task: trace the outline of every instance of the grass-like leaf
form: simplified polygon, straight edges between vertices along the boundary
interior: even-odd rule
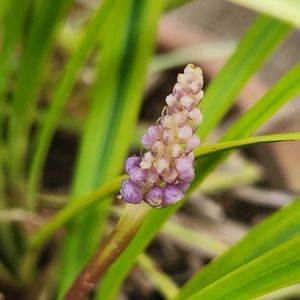
[[[266,14],[278,19],[284,21],[293,26],[300,28],[300,17],[299,13],[300,9],[300,2],[297,0],[266,0],[262,1],[258,0],[228,0],[234,3],[248,8],[257,11],[257,12]]]
[[[230,273],[228,275],[213,283],[191,297],[183,299],[195,300],[202,299],[227,299],[234,300],[253,299],[269,292],[300,282],[300,238],[299,236],[276,248]]]
[[[238,149],[247,147],[258,144],[265,143],[269,143],[286,141],[299,140],[300,138],[300,133],[295,132],[295,133],[282,134],[278,134],[263,136],[258,136],[246,138],[244,139],[225,142],[218,143],[213,145],[206,145],[199,147],[195,150],[195,155],[196,157],[200,156],[204,156],[218,152],[226,151],[234,149]]]
[[[236,269],[242,265],[260,256],[274,248],[282,244],[300,234],[300,198],[287,207],[282,209],[270,217],[253,229],[239,242],[232,247],[221,256],[216,259],[190,280],[188,282],[180,291],[175,300],[185,299],[204,288],[215,281]]]
[[[266,17],[260,17],[250,28],[238,46],[234,54],[207,90],[203,105],[204,117],[205,121],[200,127],[200,136],[203,140],[215,126],[228,110],[238,94],[247,81],[259,68],[276,47],[286,36],[290,28],[286,25]],[[159,211],[151,211],[142,227],[134,239],[126,250],[122,254],[115,263],[108,271],[101,283],[100,289],[102,298],[107,300],[115,298],[123,280],[134,264],[136,258],[145,248],[155,236],[164,222],[180,207],[181,203],[172,207]],[[196,181],[194,187],[200,182]],[[265,44],[267,36],[268,42]]]
[[[276,83],[268,93],[264,96],[236,122],[233,125],[225,134],[221,140],[223,142],[244,138],[252,134],[269,119],[282,107],[291,99],[300,93],[300,83],[298,79],[300,75],[300,63],[294,67]],[[194,181],[196,185],[204,179],[209,173],[212,170],[225,159],[229,154],[229,152],[224,152],[222,153],[214,154],[204,160],[199,160],[196,166],[196,177]]]
[[[18,73],[18,79],[16,84],[15,93],[13,98],[12,107],[13,112],[9,128],[9,153],[10,157],[9,172],[11,182],[14,185],[22,178],[24,170],[24,155],[27,147],[29,126],[31,122],[31,118],[37,99],[38,93],[40,89],[40,84],[46,60],[52,48],[57,26],[61,19],[70,0],[54,1],[50,0],[46,0],[41,4],[36,6],[37,9],[33,15],[34,17],[30,29],[29,35],[25,47]]]
[[[267,120],[273,115],[285,104],[292,98],[300,92],[300,83],[298,79],[300,75],[300,64],[298,64],[277,83],[276,83],[272,89],[229,129],[222,139],[222,141],[241,138],[248,136],[261,126]],[[213,169],[230,154],[225,152],[212,155],[199,163],[197,167],[201,172],[198,171],[196,181],[201,182],[209,173]],[[198,278],[202,277],[201,271],[200,273],[196,274],[194,278],[190,280],[183,292],[185,296],[190,295],[192,290],[196,291],[199,286],[199,282]],[[220,271],[218,267],[212,271],[216,274]],[[186,295],[185,291],[190,291]],[[178,299],[187,299],[183,297]]]
[[[74,181],[72,194],[73,200],[86,194],[98,186],[120,174],[129,146],[141,103],[147,70],[154,46],[154,38],[159,16],[162,8],[162,1],[137,1],[127,0],[120,2],[113,12],[114,16],[104,40],[94,94],[81,145]],[[104,201],[71,226],[65,245],[64,253],[62,279],[60,283],[60,296],[64,293],[81,268],[97,247],[99,240],[110,206],[110,201]]]
[[[102,199],[108,195],[119,190],[121,181],[127,177],[127,175],[123,175],[109,181],[91,193],[75,201],[71,202],[46,224],[33,236],[29,245],[31,248],[42,247],[50,239],[57,230],[61,228],[69,222],[79,217],[79,215],[84,213],[92,206],[96,204],[99,199]],[[274,135],[253,137],[245,139],[221,143],[217,144],[198,147],[195,152],[195,157],[202,157],[211,155],[211,154],[230,150],[242,148],[264,143],[289,141],[294,140],[300,140],[300,133],[293,133],[289,134],[280,134]]]
[[[85,34],[80,43],[78,48],[72,55],[65,69],[64,73],[55,90],[52,101],[50,103],[50,107],[44,120],[38,136],[37,145],[33,155],[33,159],[30,170],[27,191],[27,202],[30,209],[33,209],[36,205],[36,195],[42,170],[48,151],[52,137],[63,111],[64,105],[69,98],[79,72],[86,61],[88,55],[95,45],[93,40],[103,31],[105,23],[114,5],[118,3],[117,1],[111,1],[104,1],[95,14],[86,29]]]
[[[270,56],[272,52],[281,41],[286,37],[290,30],[289,26],[269,18],[263,16],[258,18],[251,27],[247,33],[240,42],[238,47],[226,65],[222,69],[216,78],[211,83],[207,90],[203,104],[202,110],[205,121],[198,129],[198,133],[203,141],[230,108],[243,87],[249,79]]]

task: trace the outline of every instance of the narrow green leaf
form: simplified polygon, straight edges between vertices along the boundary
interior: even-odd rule
[[[182,48],[165,53],[156,55],[153,59],[150,68],[150,72],[160,72],[187,64],[193,61],[197,61],[215,59],[224,58],[230,56],[233,52],[236,46],[236,43],[232,41],[225,41],[223,42],[213,42],[189,47],[185,48]]]
[[[278,19],[286,22],[291,25],[295,27],[300,28],[300,1],[296,0],[266,0],[262,1],[258,0],[227,0],[231,2],[245,7],[256,11],[260,13],[266,14]]]
[[[250,135],[281,108],[286,103],[300,92],[300,84],[299,80],[300,72],[300,64],[298,64],[284,76],[281,80],[277,82],[267,94],[263,97],[229,129],[222,139],[224,141],[246,137]],[[221,153],[212,155],[199,162],[197,165],[197,170],[196,185],[204,179],[207,175],[212,170],[230,154],[228,153]],[[203,278],[200,271],[187,285],[185,295],[191,296],[190,291],[196,289],[199,285],[198,278]],[[214,269],[214,273],[216,274],[219,272]],[[178,299],[186,299],[185,297]]]
[[[192,1],[190,0],[164,0],[165,2],[166,9],[167,11],[170,10],[174,9],[190,2]]]
[[[286,36],[289,30],[288,26],[266,17],[260,17],[250,28],[240,43],[232,57],[209,87],[203,102],[205,106],[204,113],[205,122],[200,127],[200,135],[203,140],[216,125],[228,110],[236,97],[249,78],[257,71],[262,64],[270,55],[275,48]],[[134,264],[136,258],[145,248],[155,236],[164,222],[180,207],[183,202],[163,210],[155,210],[151,211],[142,227],[127,249],[122,254],[115,263],[108,271],[101,283],[100,289],[103,299],[111,300],[115,298],[124,279]],[[200,181],[196,181],[195,188]],[[203,129],[201,127],[208,122]]]
[[[132,134],[138,115],[149,62],[154,48],[155,34],[159,17],[162,7],[162,1],[140,1],[126,0],[120,2],[113,12],[114,16],[104,40],[94,94],[81,145],[74,181],[72,195],[75,199],[86,194],[98,186],[113,178],[120,173],[131,142]],[[110,206],[110,201],[104,201],[70,226],[70,231],[65,244],[62,275],[60,283],[60,296],[64,293],[76,275],[97,247]]]
[[[290,100],[294,98],[300,91],[300,83],[299,79],[300,73],[300,63],[294,67],[285,75],[248,111],[237,121],[233,125],[225,134],[221,140],[223,142],[244,138],[252,134],[269,119],[282,107]],[[214,154],[202,160],[198,160],[196,167],[196,177],[193,184],[198,185],[209,173],[212,170],[225,159],[231,153],[227,152]]]
[[[42,170],[53,134],[62,114],[63,108],[66,102],[69,98],[79,72],[86,61],[88,55],[95,45],[95,39],[103,30],[104,25],[111,11],[118,1],[112,1],[106,0],[100,6],[87,27],[85,34],[80,43],[78,48],[72,55],[65,69],[64,73],[55,90],[49,109],[38,134],[37,146],[34,152],[29,175],[27,194],[27,203],[29,208],[32,209],[36,206],[36,195]]]
[[[294,132],[296,133],[278,134],[263,136],[259,136],[251,137],[239,140],[217,143],[213,145],[206,145],[198,147],[195,151],[195,157],[201,157],[220,152],[243,148],[251,146],[258,144],[267,143],[280,142],[287,141],[300,140],[300,133]]]
[[[22,47],[18,47],[22,38],[22,33],[29,6],[32,0],[17,1],[19,0],[7,0],[5,1],[0,1],[0,22],[2,26],[1,31],[0,60],[0,106],[6,104],[6,94],[7,84],[13,70],[17,55],[16,51]],[[21,248],[18,244],[18,233],[15,229],[15,226],[11,224],[0,224],[0,249],[1,261],[15,276],[17,266],[21,252]],[[4,112],[1,106],[0,111],[0,192],[0,209],[4,209],[8,207],[8,201],[6,193],[7,176],[5,170],[8,166],[7,155],[7,148],[5,142],[6,136],[5,127],[5,123],[7,116]]]
[[[241,266],[260,256],[278,246],[299,235],[300,231],[300,199],[297,199],[289,206],[280,210],[253,229],[239,242],[233,246],[222,255],[214,260],[190,280],[187,283],[180,291],[175,300],[186,299],[191,296],[196,292],[200,290]]]
[[[141,254],[138,258],[138,263],[142,270],[146,275],[150,281],[154,284],[163,296],[167,299],[169,299],[173,297],[177,294],[178,290],[178,289],[176,285],[169,276],[161,271],[156,267],[155,262],[152,258],[145,254]]]
[[[18,73],[16,86],[12,104],[13,114],[10,121],[9,132],[9,152],[10,158],[9,171],[10,179],[14,185],[18,181],[22,175],[24,166],[24,156],[27,146],[29,125],[31,121],[31,115],[36,103],[42,75],[45,64],[52,47],[56,29],[70,0],[63,0],[59,1],[45,0],[39,7],[38,13],[34,15],[34,19],[30,29],[28,40],[25,47]]]
[[[296,237],[290,241],[261,256],[246,264],[224,277],[208,286],[204,289],[190,297],[183,299],[196,300],[201,299],[205,300],[216,299],[227,299],[234,300],[253,299],[269,292],[300,282],[300,237]]]
[[[202,110],[205,121],[198,129],[198,133],[203,141],[207,136],[227,112],[236,99],[242,88],[250,78],[269,57],[278,44],[285,38],[290,31],[289,26],[274,20],[263,16],[257,19],[246,34],[241,40],[237,49],[215,79],[211,83],[208,88],[205,97]]]

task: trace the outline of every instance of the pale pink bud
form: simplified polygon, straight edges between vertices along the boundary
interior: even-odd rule
[[[199,125],[202,121],[202,117],[203,118],[201,113],[199,109],[195,107],[194,109],[190,111],[188,115],[189,119],[193,120],[195,123],[195,125]]]
[[[171,107],[175,105],[176,105],[176,98],[171,94],[166,97],[166,101],[167,105]]]
[[[141,161],[140,166],[142,169],[150,169],[155,158],[153,156],[150,151],[149,151],[145,153],[142,159],[142,163]]]
[[[198,136],[197,135],[193,135],[186,143],[187,144],[186,151],[190,151],[194,149],[200,145],[200,140]]]
[[[174,125],[174,120],[173,116],[169,115],[165,115],[167,116],[163,116],[161,119],[161,122],[164,128],[172,128]]]
[[[189,126],[185,126],[181,128],[178,131],[178,137],[184,140],[186,140],[190,138],[193,134],[193,131],[191,127]]]
[[[163,142],[167,145],[173,142],[173,141],[175,137],[174,131],[173,131],[170,129],[165,129],[163,132]]]
[[[175,123],[178,127],[181,127],[185,125],[187,121],[188,116],[188,112],[187,110],[183,110],[183,111],[177,113],[173,115]]]
[[[161,174],[161,179],[162,177],[163,181],[169,184],[171,184],[175,183],[177,176],[178,178],[178,173],[175,169],[171,169],[169,172]]]
[[[164,153],[164,148],[165,146],[163,142],[159,141],[157,141],[153,146],[151,150],[152,150],[153,155],[158,156],[162,156]]]
[[[172,147],[172,157],[174,158],[178,158],[183,152],[183,148],[178,144],[174,144]]]
[[[159,159],[154,162],[154,166],[158,173],[160,174],[164,172],[168,171],[169,167],[169,164],[167,160],[163,158],[161,158]]]
[[[180,100],[183,106],[186,108],[190,110],[191,109],[195,106],[195,100],[192,98],[188,96],[182,96]]]

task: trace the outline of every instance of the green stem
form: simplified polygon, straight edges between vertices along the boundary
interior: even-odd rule
[[[107,241],[100,247],[96,254],[82,271],[74,282],[64,299],[67,300],[80,300],[85,299],[96,286],[97,283],[104,273],[123,251],[134,237],[143,223],[144,219],[151,208],[146,204],[142,202],[141,204],[137,205],[127,204],[119,221],[115,229],[111,234]]]

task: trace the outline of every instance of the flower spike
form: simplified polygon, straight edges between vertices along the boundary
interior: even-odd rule
[[[159,208],[166,207],[174,204],[181,200],[189,186],[195,175],[193,165],[194,157],[193,150],[200,145],[199,137],[194,133],[202,121],[202,115],[197,105],[203,97],[203,79],[202,70],[189,63],[186,67],[183,74],[179,74],[175,85],[171,94],[166,97],[166,106],[163,111],[162,115],[156,125],[150,127],[141,140],[143,147],[147,151],[139,156],[135,156],[129,157],[126,161],[125,170],[130,178],[123,181],[120,196],[126,203],[139,204],[142,200],[152,207]]]

